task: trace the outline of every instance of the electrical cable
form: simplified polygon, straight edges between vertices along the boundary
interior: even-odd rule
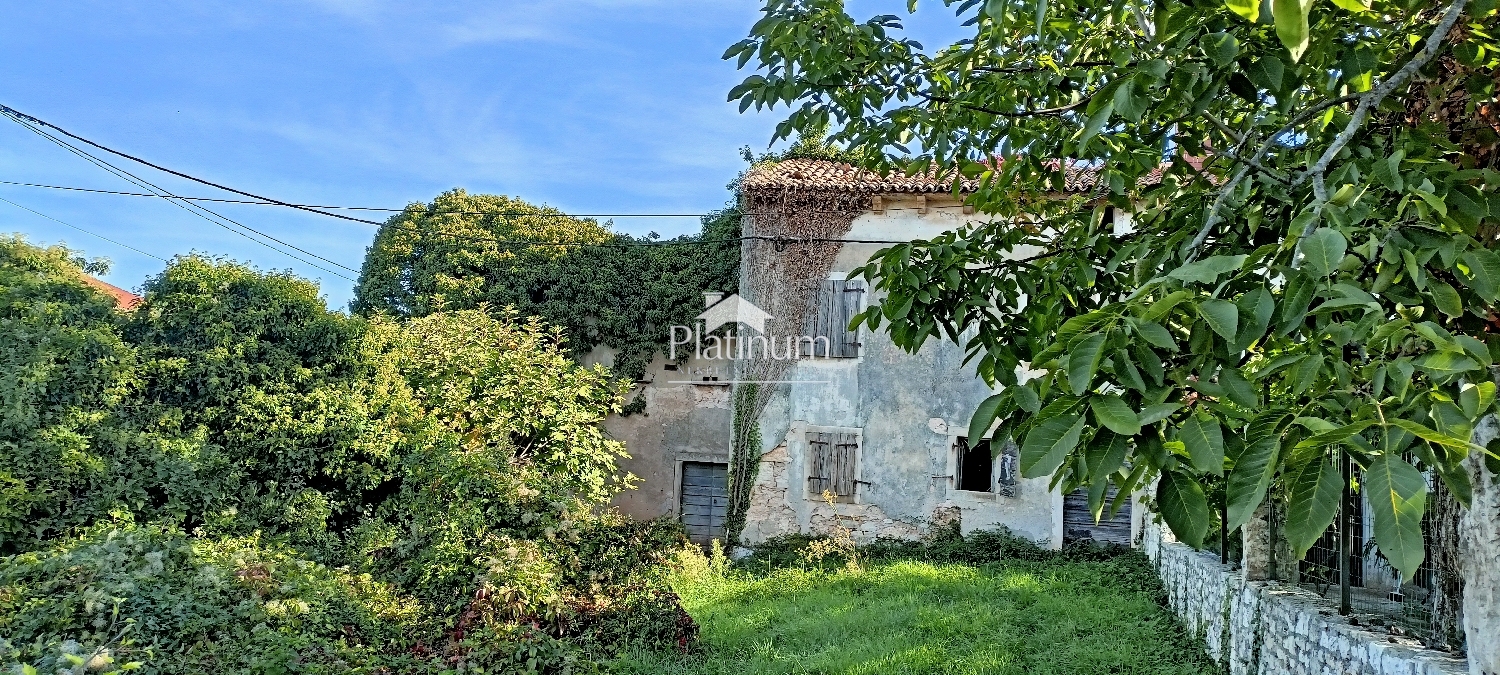
[[[570,218],[701,218],[712,214],[696,213],[587,213],[581,214],[485,211],[439,211],[440,214],[513,216],[561,217]],[[0,180],[0,184],[125,196],[146,197],[162,197],[155,194],[120,191]],[[175,197],[187,201],[197,201],[252,205],[283,206],[279,203],[266,201],[180,196]],[[408,210],[403,208],[296,204],[295,206],[317,209],[329,209],[375,211],[402,213]]]
[[[134,247],[66,222],[4,198],[0,196],[0,200],[11,205],[78,231],[146,256],[165,262],[171,262],[165,258],[143,251]]]
[[[153,190],[161,194],[135,193],[6,181],[0,183],[99,193],[162,198],[184,207],[200,210],[290,248],[355,273],[359,271],[323,257],[254,229],[192,202],[207,201],[281,206],[350,221],[382,226],[386,223],[348,216],[321,209],[374,210],[397,212],[406,210],[371,207],[345,207],[296,204],[254,194],[174,170],[108,147],[72,133],[60,127],[0,103],[0,112],[23,126],[113,173],[145,189]],[[708,245],[758,241],[771,242],[779,248],[796,244],[821,243],[904,244],[910,240],[857,240],[837,238],[818,238],[747,236],[725,239],[648,242],[638,241],[589,244],[576,242],[548,242],[529,240],[507,240],[459,235],[455,233],[435,233],[440,236],[510,246],[545,246],[607,248],[622,248],[685,245]],[[178,177],[250,198],[255,201],[178,196],[91,155],[35,126],[46,127],[93,147]],[[436,212],[494,216],[543,217],[701,217],[705,214],[551,214],[491,212]],[[347,277],[277,249],[273,245],[257,242],[300,261],[353,281]]]
[[[357,274],[359,271],[250,227],[207,208],[190,202],[181,201],[178,196],[165,189],[72,145],[44,130],[27,123],[25,117],[17,117],[13,109],[0,105],[0,112],[27,129],[114,175],[143,189],[154,191],[154,196],[160,197],[198,217],[293,259],[352,282],[357,280],[333,270],[280,249],[247,233],[249,232],[330,264]]]

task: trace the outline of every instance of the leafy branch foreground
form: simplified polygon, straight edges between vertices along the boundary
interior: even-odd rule
[[[672,584],[702,628],[700,653],[687,655],[636,652],[611,664],[615,672],[689,675],[809,673],[987,673],[1162,673],[1180,675],[1218,672],[1163,606],[1165,594],[1148,561],[1140,553],[1086,548],[1054,553],[999,531],[941,538],[928,543],[897,543],[861,548],[859,568],[831,556],[813,564],[806,552],[819,541],[797,536],[758,549],[757,555],[730,568],[720,559],[686,555]]]
[[[873,171],[936,172],[991,220],[926,241],[891,247],[858,271],[882,294],[854,323],[887,330],[897,345],[916,351],[931,337],[962,343],[982,378],[1005,389],[978,408],[968,433],[1021,439],[1020,469],[1028,477],[1049,477],[1062,492],[1086,487],[1096,518],[1155,482],[1155,506],[1180,540],[1198,547],[1217,519],[1230,532],[1270,506],[1286,512],[1285,535],[1299,558],[1330,525],[1343,492],[1358,489],[1372,510],[1374,542],[1393,567],[1411,579],[1426,556],[1420,521],[1429,506],[1429,477],[1465,506],[1473,493],[1470,457],[1500,473],[1500,453],[1470,443],[1477,421],[1497,409],[1491,368],[1500,358],[1500,256],[1494,250],[1500,225],[1497,8],[1495,0],[1190,0],[944,0],[968,35],[934,50],[904,36],[896,15],[855,21],[840,0],[768,0],[761,20],[724,57],[758,69],[728,94],[743,107],[789,107],[777,135],[829,122],[854,159]],[[1359,476],[1340,475],[1340,452],[1352,458]],[[1080,170],[1093,181],[1085,193],[1075,188]],[[1110,484],[1125,498],[1105,501]]]

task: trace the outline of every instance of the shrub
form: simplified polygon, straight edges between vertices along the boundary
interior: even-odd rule
[[[354,318],[326,310],[313,283],[201,256],[182,256],[146,285],[145,302],[127,317],[85,284],[70,252],[0,239],[0,400],[0,536],[0,628],[3,660],[53,670],[140,662],[150,672],[437,672],[462,668],[557,673],[583,667],[593,655],[629,647],[688,647],[697,630],[665,585],[661,564],[685,540],[679,524],[629,522],[605,510],[609,499],[632,479],[617,469],[624,445],[606,437],[599,423],[620,406],[624,385],[602,367],[584,368],[569,359],[560,332],[505,309],[442,312],[406,321]]]
[[[284,672],[295,665],[305,672],[346,672],[350,666],[411,665],[401,649],[421,623],[416,604],[390,585],[365,576],[328,568],[252,538],[211,539],[188,536],[168,528],[125,523],[95,531],[45,550],[0,558],[0,633],[9,637],[0,661],[29,663],[45,673],[69,666],[66,655],[108,654],[115,663],[143,662],[151,673]]]

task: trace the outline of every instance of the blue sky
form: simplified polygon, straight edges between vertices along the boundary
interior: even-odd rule
[[[0,101],[81,135],[190,174],[287,201],[397,208],[452,188],[511,195],[578,213],[699,213],[722,206],[728,196],[725,186],[744,166],[737,149],[747,144],[763,152],[779,113],[741,114],[723,95],[745,75],[718,58],[759,17],[757,0],[615,0],[446,2],[323,0],[237,3],[195,2],[5,2],[0,41]],[[80,194],[0,184],[1,197],[65,222],[109,236],[164,258],[191,250],[217,254],[318,279],[334,308],[348,303],[352,283],[252,243],[156,199]],[[232,205],[212,208],[244,223],[357,270],[375,228],[272,207]],[[0,180],[133,191],[132,187],[9,121],[0,121]],[[107,281],[133,289],[164,265],[0,201],[0,231],[25,233],[35,243],[61,242],[115,262]],[[669,236],[697,230],[695,219],[616,219],[616,230]],[[219,196],[213,190],[132,166],[176,194]],[[920,18],[943,31],[952,18],[934,1]],[[855,2],[856,15],[899,10],[903,2]]]

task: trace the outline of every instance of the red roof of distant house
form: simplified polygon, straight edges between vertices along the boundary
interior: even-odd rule
[[[123,289],[88,275],[83,275],[83,281],[110,296],[115,300],[119,309],[123,311],[131,311],[142,301],[142,297]]]
[[[933,194],[950,192],[952,188],[951,179],[939,181],[935,172],[919,175],[912,175],[896,172],[886,176],[845,163],[827,160],[797,158],[762,165],[750,171],[742,181],[742,188],[749,190],[786,188],[825,189],[876,194],[887,193]],[[1064,172],[1066,192],[1088,192],[1098,187],[1100,172],[1097,167],[1070,164]],[[1161,182],[1161,169],[1156,169],[1138,179],[1138,184],[1144,186]],[[964,179],[962,192],[970,192],[977,188],[977,180]]]

